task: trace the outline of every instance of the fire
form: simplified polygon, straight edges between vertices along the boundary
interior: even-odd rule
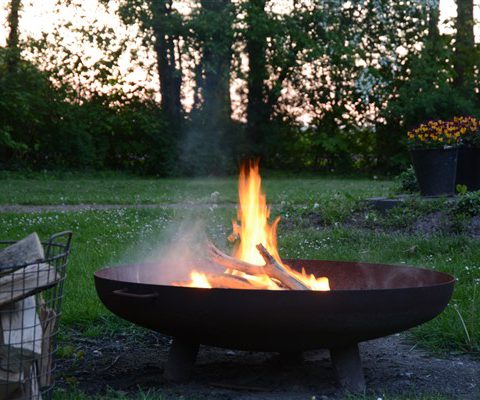
[[[301,274],[296,271],[290,269],[291,273],[313,290],[320,291],[329,291],[330,289],[329,281],[327,277],[323,277],[317,278],[312,274],[308,275],[303,269]]]
[[[212,288],[212,287],[208,280],[207,276],[203,273],[195,271],[190,272],[190,277],[191,281],[186,285],[184,285],[190,287],[203,288]]]
[[[303,270],[299,272],[292,269],[283,263],[278,252],[277,241],[277,228],[280,220],[278,216],[270,225],[270,209],[267,205],[266,196],[262,191],[261,180],[258,162],[242,166],[240,173],[238,190],[239,196],[239,208],[237,214],[237,221],[233,221],[233,233],[229,239],[238,241],[233,253],[234,258],[255,266],[265,266],[265,261],[256,246],[262,244],[268,252],[281,267],[277,267],[286,270],[285,274],[290,274],[290,278],[294,278],[301,283],[302,287],[318,291],[330,291],[328,278],[324,277],[317,278],[312,274],[308,274]],[[254,274],[246,273],[235,269],[227,268],[223,274],[238,277],[248,283],[252,288],[261,289],[278,290],[283,288],[280,282],[265,273],[261,270]],[[185,286],[205,288],[219,287],[210,283],[208,276],[200,272],[194,271],[190,274],[191,281]]]
[[[248,170],[245,164],[242,166],[239,179],[239,207],[237,215],[240,225],[235,220],[233,223],[233,233],[240,238],[240,242],[234,252],[234,256],[237,258],[255,265],[263,265],[264,261],[256,247],[261,242],[277,261],[281,262],[277,248],[277,227],[280,220],[278,216],[271,225],[269,224],[270,214],[270,209],[267,205],[266,200],[266,195],[262,193],[261,180],[258,163],[253,163]]]
[[[324,277],[317,278],[312,274],[308,275],[302,269],[302,273],[293,270],[283,263],[278,252],[277,241],[277,228],[281,217],[277,217],[272,224],[269,223],[270,215],[270,207],[267,206],[266,196],[262,191],[261,179],[258,162],[248,164],[248,169],[245,163],[241,168],[239,180],[239,209],[237,215],[240,224],[236,221],[233,222],[233,234],[241,239],[234,252],[234,256],[239,259],[257,265],[263,265],[265,262],[256,247],[259,243],[263,244],[276,261],[287,269],[293,275],[312,290],[326,291],[330,290],[328,278]],[[269,280],[272,281],[268,276],[264,276]]]

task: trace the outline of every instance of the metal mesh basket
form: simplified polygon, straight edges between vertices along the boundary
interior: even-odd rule
[[[70,251],[72,232],[64,232],[52,235],[47,242],[43,242],[45,257],[42,261],[8,268],[8,273],[0,271],[0,399],[51,399],[53,394],[55,365],[54,358],[57,348],[56,339],[68,256]],[[0,250],[15,242],[9,241],[0,241]]]

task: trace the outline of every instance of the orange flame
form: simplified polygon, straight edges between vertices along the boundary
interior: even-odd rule
[[[266,196],[262,191],[258,161],[241,167],[238,190],[239,196],[239,208],[237,214],[238,221],[233,221],[233,238],[240,239],[234,251],[234,257],[254,265],[265,265],[265,261],[257,249],[257,244],[262,244],[274,258],[280,264],[305,285],[312,290],[325,291],[330,291],[328,278],[324,277],[317,278],[312,274],[308,274],[303,270],[299,272],[282,263],[277,246],[277,226],[281,218],[277,217],[270,225],[270,209],[267,205]],[[246,279],[254,288],[261,289],[278,290],[283,288],[266,274],[251,275],[235,270],[226,270],[225,274],[235,275]],[[200,272],[194,271],[190,275],[191,282],[183,286],[206,288],[212,287],[206,275]]]
[[[234,235],[240,237],[240,242],[234,251],[234,256],[237,258],[255,265],[264,265],[265,263],[256,246],[261,243],[274,258],[279,263],[288,269],[290,273],[312,290],[317,290],[326,291],[330,290],[328,278],[322,277],[317,279],[313,274],[307,275],[304,270],[300,273],[283,264],[278,251],[277,242],[277,228],[281,217],[277,217],[272,224],[269,223],[270,215],[270,207],[267,207],[266,196],[262,191],[258,161],[247,165],[243,165],[240,172],[239,183],[239,209],[237,215],[240,224],[233,220],[233,229]],[[264,276],[268,281],[273,282],[267,275]],[[266,282],[263,278],[261,282]]]
[[[280,219],[278,216],[271,225],[269,224],[270,210],[266,202],[266,196],[262,191],[258,162],[250,163],[248,170],[245,164],[242,167],[240,172],[238,192],[239,192],[239,207],[237,215],[240,225],[235,220],[233,223],[233,231],[241,240],[234,252],[234,256],[237,258],[255,265],[264,265],[264,261],[256,247],[260,243],[264,245],[277,262],[281,262],[277,249],[277,235],[276,230]]]
[[[191,281],[186,285],[184,286],[199,288],[212,288],[212,287],[208,280],[207,276],[203,273],[195,271],[190,272],[190,277]]]

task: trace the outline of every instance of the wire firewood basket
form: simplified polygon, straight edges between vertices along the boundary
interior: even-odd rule
[[[45,242],[40,242],[37,235],[33,234],[19,242],[9,241],[0,241],[0,400],[19,400],[23,399],[44,400],[52,399],[55,382],[55,354],[57,350],[57,334],[60,315],[67,261],[70,250],[72,233],[67,231],[55,234]],[[16,264],[13,260],[27,260]]]

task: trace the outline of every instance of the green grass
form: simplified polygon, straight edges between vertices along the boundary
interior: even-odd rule
[[[289,178],[273,177],[264,183],[269,202],[282,204],[273,210],[283,218],[279,230],[280,253],[285,257],[295,257],[405,264],[430,268],[454,274],[457,279],[454,295],[449,307],[436,319],[410,331],[410,337],[416,344],[438,352],[480,352],[480,248],[478,240],[462,236],[442,235],[428,237],[382,233],[376,233],[371,230],[345,229],[342,224],[358,207],[357,200],[369,196],[386,195],[391,187],[391,182],[364,180],[317,178]],[[85,336],[98,336],[121,330],[138,331],[134,327],[110,314],[99,301],[93,285],[93,272],[104,266],[130,262],[162,242],[181,221],[199,219],[204,221],[211,237],[221,246],[225,246],[235,212],[232,207],[190,210],[186,208],[160,209],[120,209],[101,211],[61,212],[26,214],[0,213],[1,238],[18,239],[35,230],[44,238],[55,232],[68,229],[75,231],[65,290],[61,335],[67,335],[71,326],[81,330]],[[157,180],[112,176],[67,177],[55,179],[0,179],[0,204],[118,203],[123,204],[137,203],[209,202],[211,192],[220,191],[220,204],[236,201],[236,179],[203,179],[197,180],[175,179]],[[301,219],[308,219],[312,212],[321,216],[326,228],[314,228],[298,223]],[[57,399],[94,400],[101,398],[87,396],[70,389],[67,393],[57,393]],[[385,220],[385,224],[401,225],[407,216],[398,210]],[[138,399],[161,400],[161,393],[138,394]],[[122,394],[112,392],[106,399],[123,399]],[[439,399],[443,397],[408,397],[404,398]],[[418,218],[417,211],[417,207],[411,218]],[[385,395],[385,399],[399,398]],[[67,353],[72,349],[60,348]]]
[[[19,204],[30,205],[53,204],[146,204],[196,202],[211,202],[211,193],[220,192],[218,199],[220,203],[237,202],[237,178],[167,179],[152,179],[124,176],[68,176],[60,178],[48,176],[42,179],[22,178],[15,176],[11,179],[0,179],[0,204]],[[279,203],[286,201],[293,203],[313,203],[322,198],[327,198],[340,191],[354,198],[388,194],[392,186],[391,181],[381,181],[370,179],[350,179],[311,177],[294,179],[290,178],[273,177],[264,181],[264,186],[270,203]]]
[[[458,280],[451,304],[444,313],[434,320],[412,331],[413,338],[422,345],[435,350],[480,351],[480,345],[480,264],[480,247],[477,240],[459,236],[437,236],[429,238],[401,235],[382,234],[336,227],[321,229],[306,228],[284,229],[280,226],[279,241],[281,254],[285,257],[297,257],[340,260],[359,260],[367,262],[397,263],[432,268],[454,274]],[[93,272],[103,266],[132,261],[144,252],[137,249],[149,249],[162,241],[162,236],[181,220],[191,218],[191,213],[184,210],[162,210],[123,209],[119,210],[36,214],[25,215],[0,214],[0,225],[3,229],[3,236],[10,238],[19,238],[35,230],[43,237],[60,230],[72,229],[75,233],[63,308],[63,324],[83,326],[86,334],[95,335],[117,327],[118,322],[101,304],[96,295],[93,283]],[[218,244],[224,245],[235,210],[227,208],[218,208],[214,210],[197,210],[195,216],[206,221],[210,234]],[[295,219],[290,209],[288,219]],[[101,319],[103,324],[91,324]],[[415,252],[410,251],[414,243]]]

